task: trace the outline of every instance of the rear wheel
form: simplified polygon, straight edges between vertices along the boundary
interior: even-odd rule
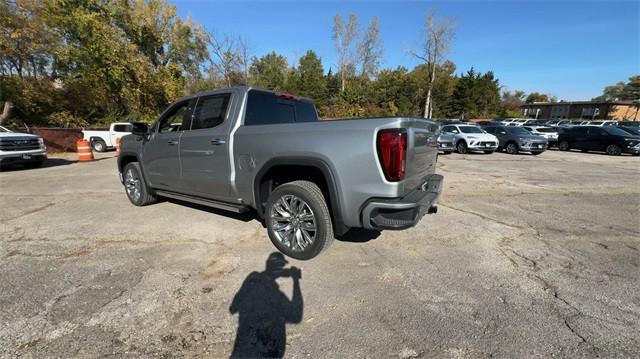
[[[105,152],[107,149],[106,143],[103,140],[99,139],[95,139],[97,140],[92,140],[91,143],[92,148],[97,152]]]
[[[307,181],[294,181],[279,186],[269,196],[265,210],[265,222],[270,239],[276,248],[289,257],[301,260],[306,260],[314,258],[330,245],[334,238],[333,228],[329,211],[324,197],[319,187],[314,183]]]
[[[622,151],[620,146],[615,144],[611,144],[606,147],[606,153],[609,155],[620,155]]]
[[[459,142],[458,143],[456,147],[459,154],[464,154],[468,153],[468,150],[467,145],[465,141],[461,141]]]
[[[517,154],[518,152],[518,147],[516,143],[510,142],[512,143],[507,144],[506,148],[506,152],[510,154]]]
[[[570,146],[568,142],[566,141],[561,141],[563,142],[559,142],[558,147],[559,150],[564,151],[568,151],[570,150]]]
[[[125,166],[123,176],[125,189],[127,196],[131,203],[137,206],[145,206],[157,202],[157,198],[145,182],[138,162],[131,162]]]

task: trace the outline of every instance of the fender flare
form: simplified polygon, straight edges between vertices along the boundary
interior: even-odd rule
[[[304,166],[316,168],[321,171],[328,188],[328,194],[330,202],[330,207],[334,228],[334,232],[338,235],[343,234],[349,229],[343,223],[336,178],[332,171],[330,166],[324,161],[320,159],[305,157],[288,156],[286,157],[280,157],[271,159],[266,162],[255,175],[253,183],[253,193],[255,208],[260,218],[264,218],[264,212],[260,200],[260,183],[265,174],[274,167],[290,165],[293,166]]]

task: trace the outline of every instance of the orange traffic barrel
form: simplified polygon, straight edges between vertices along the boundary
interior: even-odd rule
[[[76,143],[78,158],[79,161],[93,161],[94,159],[90,143],[89,141],[83,139],[81,140],[77,140]]]
[[[119,155],[120,153],[120,147],[121,137],[117,137],[119,138],[116,138],[116,155]]]

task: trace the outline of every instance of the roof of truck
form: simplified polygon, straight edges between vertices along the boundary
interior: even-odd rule
[[[176,102],[193,98],[202,96],[211,95],[222,93],[235,92],[247,92],[251,90],[254,90],[271,93],[292,96],[297,100],[307,101],[313,103],[314,101],[308,97],[300,96],[283,92],[275,91],[253,86],[234,86],[224,88],[207,90],[203,91],[180,98],[175,101]]]

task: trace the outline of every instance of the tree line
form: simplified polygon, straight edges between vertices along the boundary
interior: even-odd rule
[[[180,97],[207,89],[239,85],[250,85],[310,97],[316,101],[320,115],[325,118],[389,116],[414,116],[438,118],[469,118],[520,115],[518,105],[522,100],[539,99],[543,94],[502,91],[499,81],[493,72],[480,73],[472,69],[461,71],[446,57],[455,33],[454,19],[439,18],[432,10],[426,16],[420,45],[407,53],[421,62],[411,70],[405,67],[382,68],[384,52],[379,21],[375,16],[363,28],[355,14],[334,16],[331,32],[337,60],[335,67],[324,68],[321,58],[311,48],[293,64],[275,51],[259,57],[252,54],[248,41],[242,37],[208,31],[193,19],[179,17],[175,7],[164,0],[3,0],[0,4],[0,100],[3,104],[0,123],[11,120],[17,124],[62,126],[66,127],[104,124],[114,121],[151,121],[169,104]]]

